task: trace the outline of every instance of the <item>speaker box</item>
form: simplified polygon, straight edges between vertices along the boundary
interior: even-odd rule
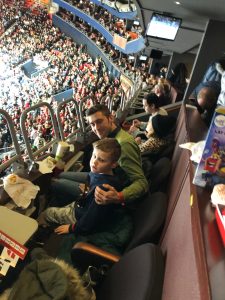
[[[158,50],[154,49],[152,49],[150,54],[150,58],[157,59],[161,59],[162,57],[163,51]]]

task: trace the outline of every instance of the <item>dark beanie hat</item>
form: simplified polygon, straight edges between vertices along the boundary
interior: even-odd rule
[[[156,108],[158,108],[160,103],[159,98],[155,93],[151,92],[152,93],[146,93],[144,94],[144,98],[142,99],[146,100],[148,105],[150,105],[154,104]]]
[[[161,138],[166,136],[171,132],[173,131],[176,120],[175,118],[171,116],[163,115],[158,114],[152,118],[152,126],[156,135]]]

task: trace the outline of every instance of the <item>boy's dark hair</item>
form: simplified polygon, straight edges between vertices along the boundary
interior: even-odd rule
[[[108,117],[111,113],[107,106],[102,104],[97,104],[91,107],[86,111],[86,115],[87,117],[92,115],[98,112],[102,112],[103,115],[107,117]]]
[[[159,98],[155,93],[151,92],[152,93],[145,93],[143,99],[147,101],[147,103],[149,106],[153,104],[155,105],[155,108],[159,108]]]
[[[112,162],[116,162],[119,160],[121,153],[121,147],[117,140],[114,138],[106,138],[99,140],[94,143],[93,142],[93,147],[107,153],[109,153],[111,154],[111,158]]]

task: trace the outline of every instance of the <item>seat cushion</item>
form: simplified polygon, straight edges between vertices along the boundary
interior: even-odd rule
[[[164,157],[160,159],[152,166],[149,179],[150,181],[150,191],[153,193],[157,191],[165,191],[167,186],[167,180],[169,176],[171,168],[171,160],[166,157]]]
[[[152,244],[143,244],[127,253],[122,257],[120,261],[113,266],[108,273],[104,281],[96,291],[97,295],[97,300],[156,300],[161,299],[162,290],[164,273],[164,259],[162,254],[160,248]]]
[[[166,194],[159,192],[147,195],[142,201],[137,208],[134,214],[134,232],[129,244],[126,249],[126,252],[135,247],[141,244],[149,242],[154,243],[158,242],[158,237],[164,222],[167,210],[167,198]]]

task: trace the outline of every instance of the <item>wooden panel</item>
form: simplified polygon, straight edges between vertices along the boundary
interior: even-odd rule
[[[179,115],[177,124],[179,128],[176,132],[176,138],[177,138],[175,147],[172,159],[172,164],[170,177],[168,185],[168,208],[164,230],[162,236],[164,235],[167,226],[169,222],[177,202],[178,201],[185,177],[187,176],[187,168],[188,170],[190,152],[179,147],[180,144],[186,142],[187,133],[186,130],[184,113],[183,108]]]
[[[178,200],[179,200],[180,195],[184,182],[186,176],[187,176],[189,161],[189,154],[187,150],[182,150],[179,157],[178,161],[176,163],[176,167],[171,177],[170,176],[168,195],[168,206],[166,220],[165,227],[166,227],[172,215]]]
[[[192,225],[196,259],[197,261],[197,268],[201,284],[201,291],[204,299],[223,300],[225,299],[225,290],[224,286],[225,270],[225,250],[219,234],[215,218],[214,209],[211,204],[210,197],[212,191],[198,187],[192,184],[192,192],[194,196],[194,200],[192,212]],[[205,139],[208,129],[200,117],[197,111],[187,106],[186,115],[187,132],[191,142],[196,142]],[[193,178],[196,166],[192,164],[190,169],[191,183]],[[207,295],[211,292],[211,297]]]
[[[194,166],[192,162],[189,163],[190,153],[188,150],[180,149],[179,144],[189,141],[196,142],[203,139],[207,133],[207,129],[195,108],[191,107],[182,108],[177,125],[178,125],[176,132],[176,145],[172,161],[172,168],[168,191],[169,199],[166,221],[160,244],[166,256],[166,265],[165,280],[163,292],[163,299],[169,300],[172,299],[200,299],[205,300],[214,299],[219,300],[225,299],[225,290],[222,294],[218,286],[222,284],[221,278],[225,278],[224,249],[221,249],[221,243],[215,223],[210,221],[215,219],[209,200],[210,193],[205,190],[198,188],[192,184],[194,170]],[[190,197],[192,194],[193,204],[194,205],[190,206]]]
[[[200,215],[202,212],[199,210],[198,199],[196,191],[196,187],[192,184],[193,176],[193,165],[190,166],[190,170],[191,194],[192,199],[191,201],[192,205],[191,214],[191,221],[192,225],[193,239],[195,254],[197,265],[198,276],[200,284],[201,299],[211,299],[211,292],[208,274],[208,271],[206,257],[205,253],[204,240],[202,228],[201,226]]]
[[[174,170],[176,167],[177,162],[182,152],[187,151],[188,150],[181,149],[179,146],[179,145],[184,143],[187,142],[187,134],[185,126],[185,124],[181,127],[179,135],[178,134],[177,138],[173,155],[172,159],[172,163],[171,174],[172,175]]]
[[[165,275],[162,299],[165,300],[177,300],[192,299],[196,300],[201,299],[200,294],[200,290],[193,242],[191,218],[190,195],[190,181],[189,176],[187,176],[178,202],[171,219],[165,236],[161,244],[161,247],[166,257],[166,264]]]

